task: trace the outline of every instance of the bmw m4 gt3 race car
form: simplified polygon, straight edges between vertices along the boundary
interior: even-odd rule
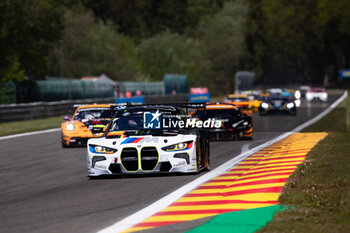
[[[65,122],[61,123],[61,137],[62,147],[77,146],[85,146],[89,138],[98,137],[103,136],[103,130],[111,119],[111,115],[112,113],[110,107],[112,105],[102,104],[95,104],[91,105],[81,105],[76,109],[72,119],[68,116],[64,117]]]
[[[221,122],[220,127],[212,127],[208,129],[210,140],[235,139],[252,139],[253,135],[253,127],[252,116],[246,113],[234,104],[228,103],[207,103],[206,109],[201,109],[197,110],[194,116],[197,119],[205,121],[209,119],[213,119],[217,120]]]
[[[126,107],[117,111],[114,116],[102,137],[98,138],[89,139],[87,149],[87,160],[88,176],[92,178],[97,176],[110,175],[164,173],[172,172],[189,173],[196,173],[203,169],[208,168],[209,164],[209,141],[207,132],[204,130],[193,128],[194,122],[186,116],[184,112],[180,107],[194,107],[199,106],[203,108],[204,104],[196,104],[175,105],[143,105]]]
[[[272,94],[260,104],[259,111],[259,115],[262,116],[272,112],[283,112],[288,113],[291,115],[296,115],[296,105],[292,99],[283,95],[279,93],[275,93],[277,94]]]

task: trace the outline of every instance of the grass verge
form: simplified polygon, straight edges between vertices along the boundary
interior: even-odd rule
[[[307,155],[305,162],[300,165],[290,178],[284,189],[279,201],[284,206],[290,206],[295,207],[284,211],[278,212],[274,217],[274,219],[258,232],[335,232],[350,232],[350,140],[349,127],[346,123],[349,118],[349,111],[341,110],[350,108],[350,98],[347,98],[339,107],[315,124],[304,130],[306,132],[313,132],[326,131],[330,133],[326,138],[313,148],[311,152]]]
[[[0,124],[0,136],[4,136],[16,134],[20,133],[37,131],[42,130],[55,128],[59,128],[62,122],[63,122],[63,117],[61,116],[57,116],[59,117],[51,117],[49,118],[32,120],[15,122],[1,123]]]

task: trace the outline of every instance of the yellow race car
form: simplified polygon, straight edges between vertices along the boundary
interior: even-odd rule
[[[256,95],[255,94],[254,99],[250,100],[250,104],[252,111],[256,112],[259,111],[259,108],[262,102],[267,99],[270,95],[270,94],[266,92],[262,92],[258,95]]]
[[[226,103],[230,103],[235,105],[239,107],[242,112],[248,115],[252,116],[252,108],[250,100],[249,100],[247,95],[243,94],[231,94],[223,101]]]
[[[241,94],[238,95],[234,94],[227,96],[229,97],[233,97],[235,96],[240,97],[244,97],[248,99],[249,103],[249,109],[254,112],[257,112],[259,107],[262,102],[263,101],[259,98],[260,96],[265,94],[260,91],[256,90],[249,90],[247,91],[242,91]]]
[[[77,108],[74,113],[72,119],[68,116],[63,117],[65,121],[61,125],[61,137],[62,147],[79,146],[86,146],[88,138],[100,137],[102,135],[112,116],[111,117],[112,112],[109,104],[94,104],[90,105],[82,105]]]

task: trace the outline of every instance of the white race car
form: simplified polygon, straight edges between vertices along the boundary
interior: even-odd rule
[[[314,87],[312,88],[306,92],[306,99],[307,101],[320,100],[324,102],[326,102],[328,99],[328,94],[325,88],[319,87]]]
[[[92,178],[97,176],[110,175],[137,174],[143,174],[169,172],[196,173],[209,167],[209,138],[206,130],[178,127],[185,123],[186,118],[184,113],[179,106],[171,105],[142,105],[140,106],[131,106],[124,109],[119,109],[110,123],[103,136],[99,138],[89,139],[87,147],[87,160],[88,176]],[[197,104],[186,104],[192,106]]]

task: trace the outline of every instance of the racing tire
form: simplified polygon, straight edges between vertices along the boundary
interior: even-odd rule
[[[196,160],[197,168],[197,174],[203,171],[209,170],[210,159],[209,158],[210,152],[209,143],[209,139],[208,137],[204,140],[197,140],[196,152],[196,156],[197,162]]]
[[[62,142],[61,143],[62,148],[68,148],[69,146]]]
[[[209,138],[207,138],[205,143],[206,143],[205,149],[206,165],[204,169],[205,171],[209,171],[210,169],[210,145]]]
[[[201,158],[200,147],[199,141],[197,138],[196,145],[196,159],[197,171],[194,173],[198,174],[199,174],[199,173],[201,170],[201,165],[200,156]]]
[[[238,134],[237,138],[240,140],[253,140],[253,136],[239,136]]]

